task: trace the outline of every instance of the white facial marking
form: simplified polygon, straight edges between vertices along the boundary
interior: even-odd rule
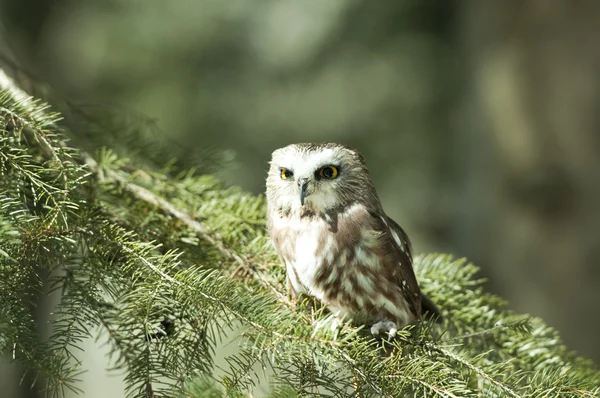
[[[334,180],[330,181],[315,181],[315,174],[320,168],[329,165],[340,165],[348,154],[344,148],[324,148],[314,151],[304,152],[294,146],[290,146],[275,151],[271,162],[272,168],[270,178],[272,182],[278,185],[278,195],[274,199],[278,208],[290,208],[293,212],[300,211],[303,206],[300,202],[298,180],[304,178],[309,180],[309,194],[305,198],[305,204],[309,203],[316,211],[322,211],[335,207],[339,202]],[[282,181],[278,173],[280,166],[293,172],[293,177]]]

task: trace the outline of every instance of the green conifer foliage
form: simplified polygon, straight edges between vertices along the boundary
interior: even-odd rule
[[[124,370],[128,397],[193,397],[250,396],[260,379],[269,384],[272,396],[343,396],[536,397],[594,397],[600,394],[600,374],[592,363],[576,357],[565,348],[556,332],[537,319],[511,313],[502,300],[485,292],[474,265],[445,255],[432,254],[416,258],[415,268],[424,291],[439,305],[446,317],[442,325],[426,321],[399,332],[391,355],[382,357],[382,343],[372,339],[364,330],[346,325],[336,333],[327,326],[327,314],[309,307],[292,305],[285,294],[285,273],[269,244],[264,225],[265,198],[223,186],[216,178],[191,171],[156,170],[121,157],[107,147],[92,156],[71,146],[59,124],[60,116],[51,112],[48,106],[26,97],[14,87],[0,91],[0,349],[24,365],[38,378],[34,389],[44,389],[49,396],[61,397],[68,389],[79,391],[81,342],[99,328],[107,332],[112,354],[105,366]],[[47,296],[48,290],[60,293],[60,302],[52,309],[50,337],[43,339],[39,334],[31,306]],[[224,370],[214,366],[216,344],[227,335],[240,349],[228,357]]]

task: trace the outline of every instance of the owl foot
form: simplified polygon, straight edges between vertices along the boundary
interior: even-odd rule
[[[390,339],[395,337],[398,330],[395,323],[391,321],[381,321],[376,323],[371,326],[371,332],[374,338],[378,338],[381,331],[387,332]]]

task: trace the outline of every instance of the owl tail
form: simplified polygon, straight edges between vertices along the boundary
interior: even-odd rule
[[[425,318],[435,320],[437,323],[441,323],[443,320],[441,313],[437,306],[433,303],[434,302],[423,293],[421,296],[421,305],[423,314]]]

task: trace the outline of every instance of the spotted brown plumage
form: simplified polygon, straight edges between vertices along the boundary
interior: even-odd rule
[[[313,144],[292,144],[274,151],[267,179],[268,227],[273,244],[286,266],[288,286],[291,295],[306,294],[317,298],[337,317],[359,324],[369,324],[374,335],[383,330],[393,336],[398,329],[422,316],[424,303],[428,311],[436,313],[437,309],[421,292],[412,268],[412,258],[410,242],[404,230],[384,213],[363,158],[357,151],[336,143]]]

